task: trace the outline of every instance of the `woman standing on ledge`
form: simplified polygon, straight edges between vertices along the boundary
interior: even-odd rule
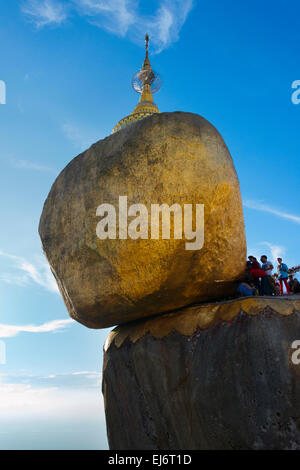
[[[282,263],[282,258],[277,258],[278,264],[278,278],[280,285],[280,295],[283,295],[283,281],[284,283],[286,288],[287,294],[290,294],[290,291],[289,286],[287,281],[288,279],[288,267],[286,264]]]

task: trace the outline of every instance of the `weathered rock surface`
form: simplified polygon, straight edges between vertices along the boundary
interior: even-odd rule
[[[196,302],[221,298],[234,292],[236,287],[232,281],[243,275],[246,252],[242,206],[238,180],[230,154],[221,136],[209,122],[195,114],[176,112],[157,114],[144,119],[97,143],[70,162],[57,178],[45,203],[39,227],[43,248],[57,281],[70,315],[81,323],[93,328],[101,328],[176,309]],[[100,240],[96,234],[96,227],[100,219],[96,215],[96,208],[103,203],[109,203],[118,208],[119,196],[128,196],[128,206],[135,203],[145,204],[150,212],[150,204],[205,204],[204,247],[197,251],[185,250],[185,239],[152,239]]]
[[[103,387],[109,444],[111,449],[190,449],[300,449],[300,365],[293,364],[292,355],[295,351],[291,346],[295,340],[300,340],[300,300],[253,298],[216,304],[207,304],[118,327],[111,333],[106,342],[103,372]]]

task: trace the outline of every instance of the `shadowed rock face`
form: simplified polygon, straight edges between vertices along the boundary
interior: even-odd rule
[[[103,372],[103,386],[109,443],[112,449],[300,449],[300,365],[293,364],[291,344],[296,340],[300,340],[300,301],[272,299],[245,299],[221,304],[210,304],[119,327],[111,333],[106,343]]]
[[[97,143],[69,163],[56,180],[45,203],[39,227],[43,248],[57,281],[70,315],[81,323],[93,328],[105,327],[168,311],[201,301],[221,298],[234,292],[236,287],[233,281],[243,275],[246,252],[242,207],[238,180],[230,154],[221,136],[209,122],[195,114],[177,112],[157,114],[144,119]],[[204,204],[204,247],[196,252],[184,249],[186,240],[174,239],[171,232],[171,239],[101,240],[96,236],[96,227],[100,220],[96,213],[97,207],[103,203],[112,204],[118,210],[119,196],[128,196],[128,206],[138,203],[144,204],[150,213],[151,204],[194,204]]]

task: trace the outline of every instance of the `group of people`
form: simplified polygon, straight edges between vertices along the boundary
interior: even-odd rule
[[[282,258],[277,258],[278,265],[277,268],[277,273],[273,274],[274,265],[268,260],[266,255],[262,255],[260,259],[261,263],[253,256],[249,256],[246,266],[245,282],[240,283],[237,290],[240,296],[249,296],[258,295],[262,296],[267,295],[283,295],[283,285],[284,283],[287,294],[300,293],[300,282],[291,274],[289,274],[289,270],[287,265],[283,263]]]

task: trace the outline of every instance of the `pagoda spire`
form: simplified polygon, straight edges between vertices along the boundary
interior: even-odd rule
[[[153,71],[149,58],[148,52],[149,46],[149,37],[147,33],[145,36],[145,58],[141,69],[133,76],[132,83],[133,88],[141,95],[138,103],[130,115],[120,120],[114,128],[112,133],[116,132],[134,122],[155,113],[160,113],[154,101],[152,93],[157,92],[161,85],[161,81],[159,75]]]
[[[149,37],[147,33],[145,36],[145,57],[142,68],[138,73],[138,79],[141,83],[142,87],[142,92],[138,103],[135,108],[131,114],[135,114],[136,112],[144,110],[147,111],[153,110],[153,114],[154,113],[159,111],[154,101],[151,89],[151,85],[155,79],[155,74],[152,69],[150,61],[148,55],[149,41]]]
[[[149,43],[149,36],[147,33],[145,36],[145,57],[143,65],[143,67],[150,66],[151,68],[151,66],[148,55]]]

